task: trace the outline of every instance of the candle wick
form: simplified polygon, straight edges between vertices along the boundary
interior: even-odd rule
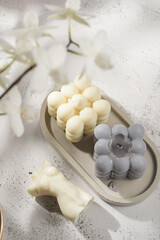
[[[120,149],[124,148],[123,147],[123,145],[118,143],[117,142],[117,147]]]

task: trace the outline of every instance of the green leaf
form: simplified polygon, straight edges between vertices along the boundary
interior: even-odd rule
[[[87,26],[90,27],[88,23],[82,18],[78,16],[74,13],[72,15],[72,19],[79,23]]]
[[[0,116],[7,115],[7,113],[0,113]]]

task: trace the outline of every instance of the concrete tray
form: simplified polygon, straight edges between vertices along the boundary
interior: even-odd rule
[[[78,143],[74,144],[69,142],[65,137],[65,133],[56,125],[56,120],[49,115],[47,109],[47,103],[46,98],[42,104],[40,120],[41,127],[43,134],[48,141],[63,157],[90,186],[103,200],[111,204],[124,206],[131,205],[135,204],[145,199],[149,195],[150,195],[155,188],[160,178],[160,155],[158,151],[152,141],[145,135],[144,140],[146,142],[147,148],[145,155],[145,157],[147,160],[147,167],[144,174],[142,178],[134,180],[131,180],[127,178],[123,180],[114,180],[117,185],[114,191],[108,187],[109,183],[113,180],[105,180],[103,181],[97,178],[94,174],[94,165],[95,163],[92,157],[93,151],[93,136],[89,135],[84,135],[83,139]],[[133,123],[132,120],[127,117],[117,105],[102,92],[102,97],[110,102],[112,108],[108,123],[110,127],[114,126],[116,124],[121,123],[128,127],[129,125]]]

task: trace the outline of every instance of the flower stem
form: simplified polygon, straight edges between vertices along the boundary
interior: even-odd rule
[[[71,18],[69,18],[68,23],[68,31],[69,41],[71,41]]]
[[[69,41],[66,47],[67,47],[67,50],[71,44],[73,44],[78,47],[79,47],[79,44],[72,40],[71,33],[71,18],[69,18],[68,23],[68,33]]]
[[[6,115],[6,113],[0,113],[0,116]]]
[[[39,47],[40,47],[38,40],[35,40],[36,46]]]
[[[68,49],[67,50],[68,52],[81,56],[83,56],[83,54],[79,52]]]
[[[26,74],[34,68],[35,68],[36,64],[33,64],[25,70],[14,82],[10,85],[0,97],[1,100],[15,85],[19,83]]]

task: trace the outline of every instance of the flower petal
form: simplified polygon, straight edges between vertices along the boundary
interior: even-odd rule
[[[32,54],[35,61],[38,65],[44,65],[44,67],[49,68],[50,66],[50,62],[48,56],[48,52],[44,49],[40,48],[36,47],[38,48],[34,48],[32,51]]]
[[[2,101],[0,104],[0,107],[1,111],[6,112],[4,113],[10,114],[19,113],[18,109],[20,108],[17,108],[12,104],[11,103],[9,100],[4,100],[6,101]]]
[[[24,132],[24,128],[22,120],[20,114],[11,114],[10,116],[11,126],[14,133],[17,137],[18,137],[22,136]]]
[[[95,49],[97,53],[104,49],[105,45],[107,41],[107,36],[105,31],[101,30],[102,31],[98,31],[93,40],[93,44]]]
[[[64,8],[63,7],[59,7],[55,5],[46,4],[45,7],[47,9],[55,12],[64,11]]]
[[[0,111],[5,112],[6,114],[5,108],[4,101],[0,101]]]
[[[71,14],[73,15],[71,15],[73,20],[74,20],[79,23],[80,23],[89,27],[89,24],[86,22],[88,21],[86,21],[82,18],[78,16],[74,13]]]
[[[103,70],[111,69],[113,67],[107,54],[100,53],[102,54],[97,54],[95,60],[96,65]]]
[[[24,26],[27,28],[37,27],[39,25],[39,21],[38,16],[35,12],[28,12],[30,13],[26,13],[24,17]]]
[[[23,118],[24,119],[29,122],[32,122],[36,117],[36,116],[33,106],[28,105],[21,108],[21,115]]]
[[[58,69],[60,67],[64,64],[67,54],[65,46],[61,44],[55,44],[57,45],[53,45],[48,51],[48,54],[50,62],[50,69],[51,71],[54,70]]]
[[[4,51],[8,51],[13,49],[14,47],[4,39],[0,38],[0,46]]]
[[[2,84],[3,85],[2,88],[4,85],[4,89],[6,89],[11,83],[11,79],[10,79],[5,75],[3,74],[5,73],[1,74],[0,79],[0,86]]]
[[[34,70],[33,75],[31,81],[31,87],[34,91],[39,92],[43,92],[41,91],[45,90],[46,86],[47,86],[49,73],[48,69],[46,68],[42,65],[38,65]]]
[[[23,38],[27,38],[31,40],[34,40],[36,42],[39,37],[41,36],[42,32],[41,28],[39,27],[34,27],[30,29],[29,28],[28,33],[27,31],[25,35],[22,35]]]
[[[16,85],[15,87],[10,90],[8,94],[8,100],[10,101],[11,105],[13,105],[17,107],[18,108],[20,108],[22,101],[20,93]]]
[[[4,89],[8,88],[7,87],[6,81],[5,80],[5,76],[3,75],[1,76],[0,77],[0,86]],[[3,77],[2,78],[2,76],[3,76]],[[7,79],[7,78],[6,77],[6,79]]]
[[[80,41],[80,48],[83,54],[87,56],[94,56],[95,54],[95,52],[92,41],[89,39],[85,38],[81,40]]]
[[[95,67],[94,58],[90,57],[87,57],[86,61],[85,72],[87,76],[91,79],[94,77],[94,69]]]
[[[71,10],[76,12],[80,10],[81,1],[79,0],[67,0],[65,4],[65,8],[70,9],[71,9]]]
[[[57,89],[60,89],[62,85],[66,84],[67,80],[67,78],[66,73],[65,73],[63,68],[59,69],[61,70],[54,71],[54,73],[52,77],[53,77],[55,86]]]
[[[59,14],[53,15],[51,15],[47,18],[48,20],[53,19],[62,19],[62,20],[67,18],[68,16],[67,12],[66,11]]]
[[[23,54],[24,53],[31,51],[34,46],[32,41],[30,39],[24,38],[19,38],[21,39],[17,39],[16,42],[16,48],[18,52]]]

